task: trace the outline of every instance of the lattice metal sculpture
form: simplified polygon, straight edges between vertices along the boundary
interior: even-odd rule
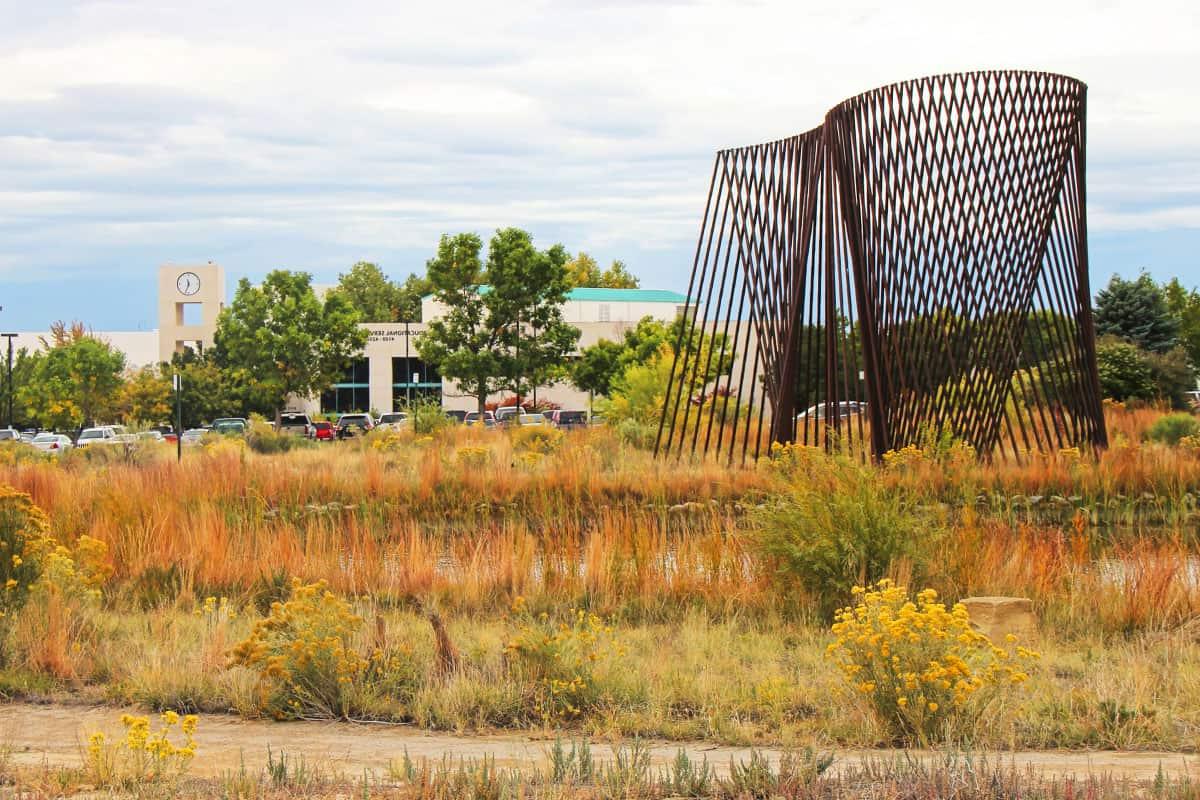
[[[1098,382],[1087,270],[1085,199],[1085,84],[1066,76],[1035,72],[987,71],[946,75],[895,84],[856,96],[831,109],[822,126],[789,139],[718,152],[689,291],[690,324],[681,326],[657,444],[659,453],[712,452],[735,458],[757,457],[771,441],[868,448],[876,457],[947,429],[987,456],[1107,444]]]

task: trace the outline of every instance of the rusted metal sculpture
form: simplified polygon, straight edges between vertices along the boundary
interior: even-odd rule
[[[689,288],[689,317],[681,327],[656,446],[659,453],[718,453],[731,459],[758,457],[772,441],[867,449],[876,457],[945,430],[966,441],[985,457],[1079,446],[1106,446],[1088,281],[1085,203],[1085,84],[1069,77],[1037,72],[985,71],[938,76],[886,86],[849,99],[831,110],[820,127],[789,139],[718,152]]]

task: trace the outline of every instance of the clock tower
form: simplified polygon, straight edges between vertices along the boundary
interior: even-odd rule
[[[198,351],[212,346],[217,322],[217,317],[225,302],[225,279],[223,267],[210,262],[202,265],[183,265],[165,264],[159,267],[158,281],[159,361],[169,361],[174,354],[190,347]]]

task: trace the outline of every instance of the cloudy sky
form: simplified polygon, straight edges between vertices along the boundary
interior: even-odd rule
[[[1011,67],[1062,71],[1087,81],[1089,90],[1089,202],[1093,286],[1140,268],[1200,285],[1200,4],[1189,2],[1069,2],[937,3],[681,2],[452,2],[177,0],[88,2],[0,0],[0,327],[42,330],[54,319],[80,319],[100,330],[153,328],[156,265],[213,260],[225,265],[230,282],[280,267],[307,270],[326,283],[358,259],[375,260],[397,279],[422,269],[441,233],[514,225],[531,229],[538,241],[625,260],[649,288],[685,288],[715,149],[787,136],[810,127],[840,98],[895,80],[960,69]]]

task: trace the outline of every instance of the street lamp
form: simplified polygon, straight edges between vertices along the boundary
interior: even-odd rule
[[[7,377],[6,381],[7,389],[7,421],[9,429],[14,427],[14,404],[13,399],[14,395],[13,378],[12,374],[13,368],[13,339],[19,334],[13,333],[2,333],[0,336],[7,339]]]

